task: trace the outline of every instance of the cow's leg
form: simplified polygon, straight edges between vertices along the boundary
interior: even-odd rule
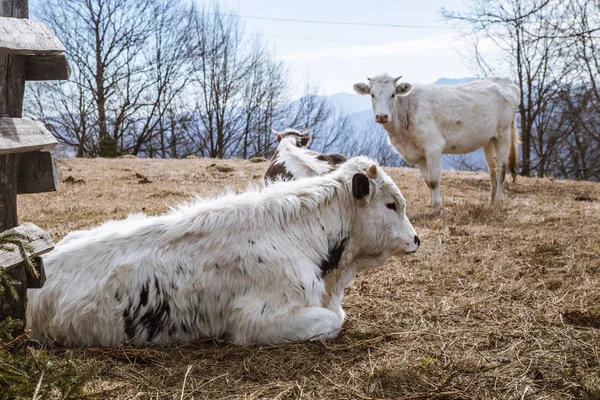
[[[496,154],[496,170],[497,186],[496,195],[494,201],[494,205],[502,206],[503,202],[503,186],[507,170],[508,155],[509,151],[510,141],[510,134],[506,137],[499,136],[499,138],[493,141],[494,147]]]
[[[483,150],[489,173],[491,186],[490,204],[493,204],[496,196],[497,186],[496,163],[495,153],[493,141],[491,141],[483,147]]]
[[[303,307],[283,315],[275,316],[265,313],[264,315],[252,317],[246,316],[247,323],[240,326],[239,331],[233,334],[233,341],[237,344],[249,344],[258,343],[275,344],[301,342],[311,340],[327,340],[337,336],[343,323],[343,318],[331,310],[320,307]],[[248,317],[255,320],[247,321]]]
[[[426,154],[426,159],[418,164],[423,177],[430,189],[432,201],[432,214],[440,214],[442,210],[442,203],[439,189],[442,165],[442,152],[431,152]],[[424,162],[424,165],[420,164]]]
[[[420,160],[417,164],[421,173],[421,175],[423,179],[427,185],[430,190],[431,205],[433,208],[433,197],[434,199],[433,193],[429,184],[429,176],[428,172],[427,163],[425,159],[423,158],[424,159]]]

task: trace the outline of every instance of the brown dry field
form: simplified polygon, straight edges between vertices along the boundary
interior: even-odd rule
[[[600,398],[600,184],[519,177],[517,183],[507,183],[505,209],[495,210],[486,207],[489,189],[487,173],[443,172],[442,191],[445,209],[442,217],[429,217],[429,192],[416,169],[389,168],[389,172],[407,200],[407,212],[423,243],[417,254],[389,260],[385,268],[359,276],[346,291],[345,308],[348,317],[338,338],[330,342],[277,346],[236,347],[217,340],[142,349],[123,348],[75,350],[76,359],[95,368],[97,375],[86,388],[89,397],[129,399],[494,399]],[[70,231],[93,226],[105,220],[122,218],[133,212],[160,213],[195,194],[217,194],[225,188],[243,189],[250,183],[258,184],[267,164],[236,160],[144,160],[140,159],[94,160],[59,160],[63,178],[83,182],[62,184],[58,192],[19,197],[20,222],[32,221],[50,232],[57,241]],[[232,166],[234,171],[222,172],[210,164]],[[581,194],[595,201],[576,201]],[[142,185],[138,173],[151,181]],[[57,355],[65,350],[51,349]]]

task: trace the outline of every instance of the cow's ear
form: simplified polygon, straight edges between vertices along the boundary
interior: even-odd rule
[[[280,141],[284,138],[283,137],[281,134],[277,134],[277,141],[280,142],[282,142]]]
[[[365,174],[361,173],[356,173],[352,179],[352,189],[353,195],[356,200],[360,200],[368,196],[370,192],[370,182],[368,178]]]
[[[412,86],[410,83],[404,82],[396,86],[396,94],[398,94],[400,96],[407,96],[410,92],[412,90]]]
[[[356,83],[353,87],[354,91],[358,94],[362,95],[366,95],[370,94],[370,89],[368,85],[364,83]]]
[[[306,147],[310,141],[311,140],[311,136],[305,136],[300,139],[301,146]]]

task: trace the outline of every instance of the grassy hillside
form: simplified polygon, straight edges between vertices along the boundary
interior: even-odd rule
[[[421,239],[421,249],[414,255],[391,259],[385,268],[359,277],[347,291],[345,306],[348,318],[338,339],[328,342],[281,346],[238,347],[211,340],[203,343],[141,349],[124,348],[75,350],[74,357],[96,369],[98,376],[86,390],[92,397],[134,399],[182,399],[255,398],[301,399],[550,398],[600,398],[600,184],[519,178],[517,184],[506,184],[506,208],[494,211],[486,207],[489,187],[487,174],[444,171],[441,190],[446,207],[442,217],[429,217],[429,192],[416,169],[389,169],[407,201],[407,212]],[[250,183],[258,184],[267,164],[236,160],[60,160],[63,182],[59,192],[19,197],[20,222],[30,221],[50,231],[56,241],[74,229],[90,227],[109,218],[118,219],[132,212],[163,213],[168,206],[187,200],[193,194],[217,194],[225,188],[242,189]]]

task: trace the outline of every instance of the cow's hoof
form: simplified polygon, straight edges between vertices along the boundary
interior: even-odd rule
[[[441,216],[443,212],[443,208],[441,207],[437,208],[432,208],[431,213],[432,216]]]

